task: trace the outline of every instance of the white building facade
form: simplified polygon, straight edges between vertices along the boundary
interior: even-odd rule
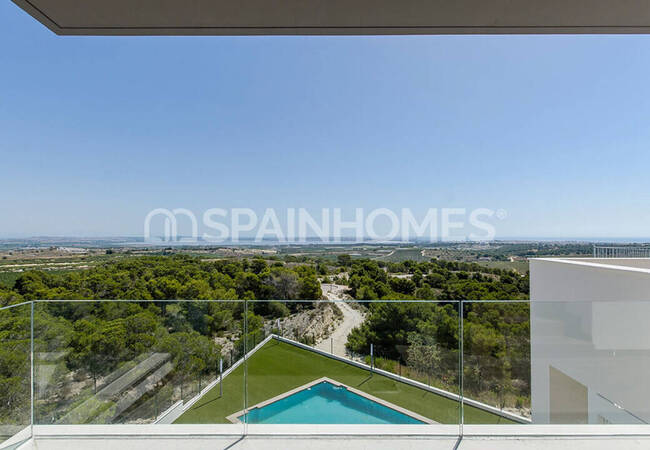
[[[592,424],[639,424],[650,423],[650,290],[650,258],[565,258],[559,259],[541,258],[530,261],[531,289],[531,373],[532,419],[535,424],[587,423]]]

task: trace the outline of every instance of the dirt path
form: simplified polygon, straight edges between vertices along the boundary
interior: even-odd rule
[[[364,320],[364,316],[362,312],[343,302],[335,302],[343,314],[343,319],[330,336],[316,345],[318,349],[332,353],[338,356],[346,356],[345,344],[352,329],[362,324]],[[348,287],[334,284],[321,284],[322,291],[326,298],[331,301],[340,300],[348,300],[352,298],[345,293]]]

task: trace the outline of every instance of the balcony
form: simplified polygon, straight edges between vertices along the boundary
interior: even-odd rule
[[[644,376],[650,368],[649,341],[641,336],[621,336],[620,314],[641,317],[646,303],[630,299],[615,304],[599,299],[567,298],[545,302],[536,286],[533,301],[368,301],[364,302],[192,301],[33,301],[0,309],[3,380],[2,448],[109,448],[127,439],[130,447],[203,448],[207,445],[237,448],[300,448],[308,439],[310,447],[354,444],[392,448],[488,448],[492,446],[520,448],[523,440],[533,447],[563,448],[583,442],[591,448],[611,448],[612,439],[647,444],[648,396]],[[340,323],[341,307],[352,308],[372,323],[368,330],[349,334],[344,341],[330,330],[314,330],[322,317],[331,316],[330,324]],[[216,317],[225,310],[240,318],[231,329],[211,340],[194,331],[201,315],[209,311]],[[540,259],[532,264],[536,280],[552,281],[554,267],[571,263]],[[409,336],[373,337],[372,329],[399,325],[413,320]],[[288,308],[299,321],[272,317],[278,307]],[[93,318],[100,313],[115,318],[99,326]],[[498,334],[480,325],[488,320],[497,323]],[[608,333],[585,332],[585,323]],[[166,324],[163,332],[151,325],[156,321]],[[609,436],[595,442],[593,436]],[[608,317],[617,323],[608,327]]]

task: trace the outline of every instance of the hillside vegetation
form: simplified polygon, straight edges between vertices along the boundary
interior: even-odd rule
[[[47,360],[48,382],[39,388],[36,417],[40,424],[58,422],[109,382],[111,374],[125,371],[145,355],[160,353],[170,356],[173,369],[153,387],[162,390],[166,384],[183,386],[183,380],[207,377],[215,373],[219,355],[227,356],[227,366],[252,344],[265,323],[309,309],[322,297],[319,278],[344,285],[355,300],[386,300],[367,307],[367,321],[351,334],[346,347],[353,353],[367,354],[372,342],[387,366],[394,363],[410,368],[414,376],[453,390],[458,383],[459,313],[453,299],[527,299],[529,278],[510,271],[486,268],[476,264],[441,261],[395,263],[352,258],[341,254],[335,261],[311,260],[290,263],[256,258],[209,260],[180,255],[127,257],[84,270],[61,273],[25,271],[9,286],[0,284],[0,304],[4,306],[30,300],[61,300],[35,303],[35,351]],[[525,354],[528,343],[527,305],[518,303],[499,305],[465,304],[465,354],[478,356],[465,378],[477,386],[475,392],[502,404],[527,404],[529,381]],[[29,367],[29,351],[21,351],[29,341],[29,310],[23,307],[0,311],[0,395],[5,406],[0,413],[0,423],[12,423],[29,397],[23,371]],[[126,420],[140,404],[136,403],[124,412],[114,408],[88,417],[87,422]],[[174,302],[170,300],[211,300],[225,300],[221,302]],[[126,302],[89,302],[83,300],[114,300],[139,300]],[[242,300],[268,300],[248,302],[248,310]],[[415,300],[438,300],[438,304]],[[414,300],[401,304],[394,300]],[[229,341],[229,349],[222,348]]]

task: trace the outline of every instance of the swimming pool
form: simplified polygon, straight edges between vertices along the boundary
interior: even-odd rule
[[[428,419],[357,391],[353,393],[350,388],[330,380],[321,379],[303,387],[259,405],[250,409],[248,413],[237,416],[238,421],[254,424],[424,424]]]

